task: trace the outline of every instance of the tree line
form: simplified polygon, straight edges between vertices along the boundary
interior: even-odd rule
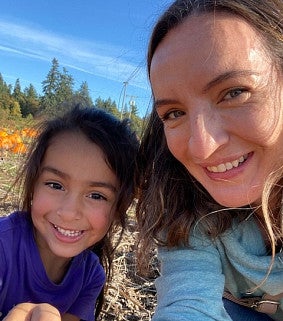
[[[78,104],[84,107],[94,107],[103,109],[112,114],[119,119],[126,118],[130,119],[132,129],[140,136],[142,124],[144,119],[138,116],[138,109],[136,105],[123,106],[122,111],[119,111],[117,104],[109,98],[104,100],[99,97],[93,102],[89,92],[89,88],[86,81],[82,82],[78,89],[74,89],[74,78],[64,66],[60,72],[60,66],[57,59],[53,58],[50,69],[46,77],[42,82],[42,95],[38,94],[35,88],[32,84],[22,90],[20,82],[20,78],[16,80],[14,86],[6,84],[0,72],[0,119],[3,121],[7,120],[28,119],[34,119],[43,115],[46,117],[53,117],[67,110],[66,109]]]

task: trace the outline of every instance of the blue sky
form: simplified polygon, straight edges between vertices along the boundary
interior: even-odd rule
[[[146,73],[146,50],[150,32],[154,23],[160,14],[173,0],[53,0],[10,0],[1,2],[0,19],[0,72],[7,83],[13,85],[19,77],[22,89],[32,83],[41,95],[42,83],[51,67],[51,62],[54,57],[58,59],[61,70],[64,66],[74,78],[75,82],[74,86],[77,90],[83,81],[87,81],[93,101],[99,97],[103,99],[112,98],[120,108],[124,96],[126,104],[131,100],[135,101],[142,117],[150,106],[150,91]],[[125,89],[124,82],[128,83]]]

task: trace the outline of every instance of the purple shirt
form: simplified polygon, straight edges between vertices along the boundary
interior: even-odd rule
[[[33,227],[28,214],[23,212],[17,212],[5,217],[0,217],[0,315],[0,320],[2,320],[12,307],[17,304],[22,302],[43,303],[50,303],[58,309],[61,314],[70,313],[78,317],[82,320],[90,321],[94,320],[94,309],[97,298],[105,282],[105,272],[100,264],[97,256],[91,250],[86,250],[72,259],[70,266],[64,278],[59,285],[54,283],[47,277],[33,234]]]

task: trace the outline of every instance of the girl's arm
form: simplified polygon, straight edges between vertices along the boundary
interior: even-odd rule
[[[38,304],[28,303],[22,303],[17,305],[12,309],[10,311],[3,321],[61,321],[61,318],[59,311],[56,308],[49,304],[45,303]],[[63,320],[65,320],[74,321],[79,319],[62,319]]]

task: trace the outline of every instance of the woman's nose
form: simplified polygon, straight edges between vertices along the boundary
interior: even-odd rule
[[[190,117],[190,134],[188,143],[189,147],[189,151],[191,155],[194,159],[203,161],[207,159],[217,150],[224,146],[229,141],[229,136],[225,129],[220,115],[216,115],[218,114],[210,110],[206,111],[198,112],[194,115]]]

